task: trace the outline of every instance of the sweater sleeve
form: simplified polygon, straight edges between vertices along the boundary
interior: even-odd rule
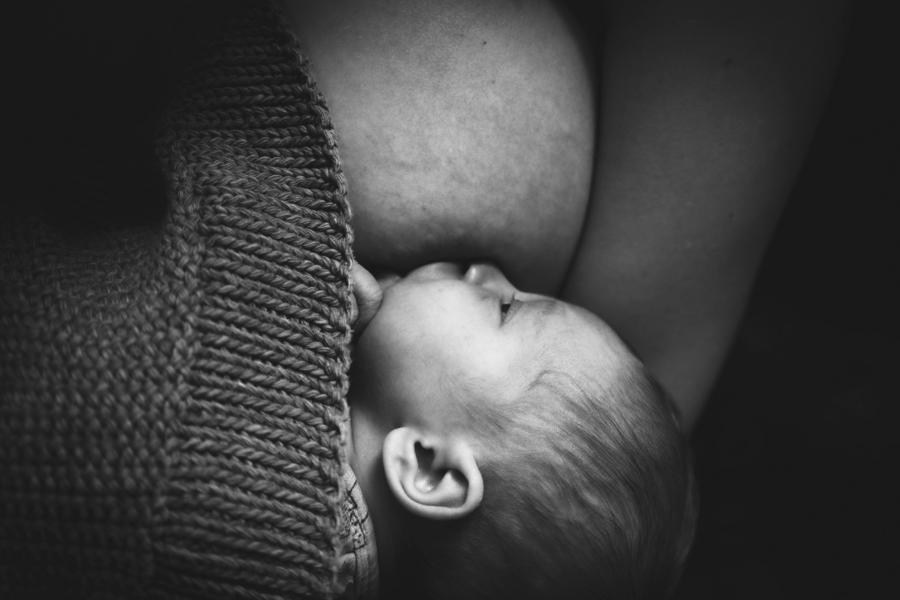
[[[167,190],[167,209],[160,220],[85,226],[23,213],[0,224],[0,595],[7,598],[325,598],[333,596],[338,578],[342,503],[346,496],[342,436],[347,420],[349,280],[352,239],[345,186],[328,111],[294,42],[271,7],[256,3],[245,6],[192,71],[161,129],[157,151]]]

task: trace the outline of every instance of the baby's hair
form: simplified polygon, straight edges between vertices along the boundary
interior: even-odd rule
[[[420,574],[414,597],[439,599],[460,598],[554,598],[655,599],[669,597],[677,583],[693,538],[697,511],[696,489],[688,440],[679,427],[677,410],[661,386],[635,361],[602,386],[552,369],[541,373],[513,410],[503,412],[491,402],[469,404],[473,423],[484,439],[479,464],[486,484],[483,505],[462,521],[430,522],[413,518],[409,524],[411,541],[403,561],[405,585],[416,573]]]

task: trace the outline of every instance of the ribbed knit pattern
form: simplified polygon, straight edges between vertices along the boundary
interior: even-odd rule
[[[350,242],[346,193],[328,113],[291,38],[266,4],[250,8],[188,78],[188,87],[168,116],[160,142],[161,165],[168,181],[168,207],[163,222],[95,228],[80,233],[33,215],[0,225],[0,598],[226,598],[285,599],[330,597],[334,585],[347,387]]]

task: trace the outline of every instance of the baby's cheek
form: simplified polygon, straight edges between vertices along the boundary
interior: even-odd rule
[[[518,350],[502,344],[483,343],[468,347],[457,362],[457,370],[465,380],[467,386],[496,401],[515,396],[527,387],[532,370],[528,365],[518,360]]]
[[[422,368],[416,363],[420,354],[410,336],[401,334],[400,326],[390,319],[383,318],[380,312],[373,319],[358,340],[352,358],[353,364],[364,379],[365,384],[373,391],[385,394],[399,394],[399,387],[415,375],[416,371]]]

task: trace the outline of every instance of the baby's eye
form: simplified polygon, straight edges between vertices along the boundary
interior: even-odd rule
[[[501,324],[505,321],[508,314],[510,310],[513,306],[516,301],[514,296],[507,300],[501,298],[500,305],[500,310]]]

